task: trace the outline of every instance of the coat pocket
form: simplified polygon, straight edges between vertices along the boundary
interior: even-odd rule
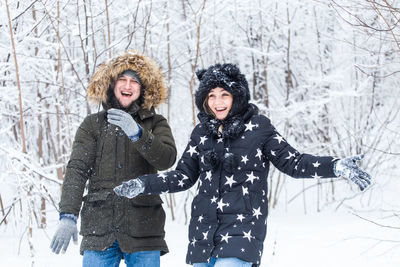
[[[142,237],[161,236],[165,235],[164,229],[165,221],[165,213],[162,206],[162,199],[158,196],[139,196],[131,200],[129,207],[126,212],[126,223],[124,223],[123,231],[129,235],[133,237]]]
[[[217,212],[221,214],[250,214],[251,212],[251,204],[250,199],[247,194],[243,197],[242,191],[236,190],[238,191],[233,191],[225,192],[222,196],[221,200],[220,208],[217,209]]]
[[[111,192],[107,191],[101,191],[87,194],[83,199],[84,204],[81,210],[81,233],[83,236],[88,235],[97,235],[99,236],[104,235],[112,231],[112,227],[111,227],[113,216],[112,204],[111,197]]]

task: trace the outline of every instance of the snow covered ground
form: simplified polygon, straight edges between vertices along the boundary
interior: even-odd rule
[[[306,266],[311,267],[338,267],[389,267],[400,266],[400,229],[395,229],[379,226],[346,211],[327,211],[306,214],[302,212],[282,211],[278,209],[270,214],[268,224],[268,233],[261,266],[272,267]],[[0,266],[30,266],[49,267],[57,266],[62,267],[81,266],[82,258],[79,254],[78,246],[71,243],[65,255],[54,255],[49,248],[50,240],[58,222],[50,221],[47,231],[35,230],[33,238],[35,245],[35,257],[31,259],[25,236],[21,238],[10,229],[1,233],[0,245],[1,257]],[[187,227],[184,223],[168,220],[166,226],[166,238],[171,252],[161,258],[161,266],[179,267],[190,266],[185,264],[185,258],[187,243]],[[376,220],[382,216],[381,212],[369,212],[361,217]],[[395,217],[393,222],[400,220]]]

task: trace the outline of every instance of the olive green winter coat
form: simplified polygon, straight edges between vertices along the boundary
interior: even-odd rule
[[[158,195],[152,196],[142,196],[132,199],[122,198],[115,195],[113,188],[123,182],[144,174],[152,173],[169,168],[174,164],[176,157],[176,148],[170,128],[165,118],[155,113],[154,108],[164,101],[166,89],[161,70],[151,59],[134,51],[130,51],[101,65],[93,77],[88,90],[89,99],[102,103],[105,110],[98,113],[87,116],[78,129],[75,138],[69,163],[65,174],[60,204],[60,213],[71,213],[76,215],[80,213],[81,225],[80,233],[83,237],[81,247],[81,254],[86,250],[105,250],[117,240],[122,251],[129,253],[140,251],[159,250],[164,255],[168,250],[164,237],[165,212],[162,207],[162,200]],[[110,106],[107,96],[107,90],[111,88],[119,73],[130,68],[137,72],[141,80],[144,96],[144,101],[140,107],[135,103],[127,110],[142,127],[142,136],[138,141],[132,142],[120,128],[107,122],[106,111]]]

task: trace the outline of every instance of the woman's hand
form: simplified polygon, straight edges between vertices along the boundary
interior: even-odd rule
[[[334,167],[334,172],[337,177],[341,176],[351,181],[356,184],[357,184],[361,191],[362,191],[368,187],[371,183],[371,176],[360,168],[357,164],[356,162],[364,158],[364,155],[359,155],[355,156],[349,157],[336,161]]]
[[[145,188],[144,182],[140,179],[131,179],[131,180],[124,182],[120,185],[116,187],[113,189],[115,193],[119,196],[123,196],[129,198],[133,198],[137,196],[143,192]]]

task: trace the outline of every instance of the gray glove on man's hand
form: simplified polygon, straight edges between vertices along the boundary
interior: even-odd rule
[[[116,194],[120,196],[123,196],[129,198],[133,198],[137,196],[143,192],[145,188],[144,182],[142,180],[138,179],[131,179],[131,180],[124,182],[120,185],[116,187],[113,189]]]
[[[118,109],[110,109],[106,112],[108,113],[107,118],[108,122],[115,125],[120,127],[125,133],[126,135],[132,139],[131,137],[135,137],[138,135],[139,131],[139,127],[140,127],[130,114],[122,110]]]
[[[361,191],[362,191],[368,187],[371,183],[371,176],[360,168],[359,167],[356,163],[358,161],[364,158],[364,155],[358,155],[356,156],[349,157],[336,161],[334,167],[334,172],[337,177],[341,176],[350,180],[356,184],[357,184]]]
[[[52,239],[50,247],[54,253],[59,254],[59,253],[62,248],[62,253],[65,253],[68,247],[71,237],[72,237],[74,244],[78,244],[77,230],[77,226],[75,221],[69,218],[64,217],[60,220],[58,228]]]

